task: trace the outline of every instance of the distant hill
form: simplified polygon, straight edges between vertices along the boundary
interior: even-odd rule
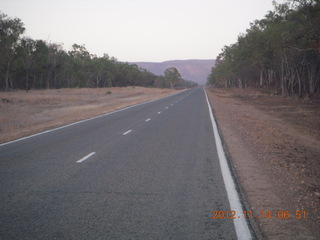
[[[158,62],[132,62],[132,64],[136,64],[141,67],[157,75],[164,75],[164,71],[168,68],[173,67],[177,68],[183,79],[193,81],[199,83],[200,85],[204,85],[206,83],[208,75],[210,74],[212,68],[215,64],[215,60],[210,59],[208,60],[174,60],[157,63]]]

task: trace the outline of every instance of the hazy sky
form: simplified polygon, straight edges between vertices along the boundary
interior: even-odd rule
[[[41,39],[57,43],[63,43],[65,50],[70,50],[73,43],[84,44],[90,53],[102,56],[105,52],[121,61],[152,61],[159,62],[168,60],[199,59],[213,59],[220,53],[223,46],[235,43],[239,34],[244,32],[255,19],[261,19],[269,10],[273,10],[272,0],[0,0],[0,10],[9,16],[20,18],[26,27],[26,35],[34,39]]]

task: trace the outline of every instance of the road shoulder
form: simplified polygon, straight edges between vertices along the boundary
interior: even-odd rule
[[[252,221],[256,222],[262,234],[263,238],[270,239],[319,239],[319,219],[316,217],[319,216],[318,199],[313,195],[310,198],[302,200],[303,196],[312,194],[306,189],[304,184],[297,183],[297,181],[302,181],[295,171],[291,171],[284,167],[281,167],[282,162],[285,160],[281,154],[275,152],[274,148],[279,147],[277,137],[279,141],[290,140],[295,137],[299,140],[297,136],[289,130],[285,131],[282,122],[251,105],[237,99],[230,97],[230,95],[216,90],[213,91],[207,90],[208,95],[213,109],[237,178],[248,203],[250,209],[253,213]],[[308,215],[308,219],[296,219],[296,215],[297,211],[306,211]],[[290,218],[286,220],[277,215],[286,211],[290,212]],[[266,215],[269,211],[272,215],[268,218]],[[315,200],[315,204],[309,203]]]

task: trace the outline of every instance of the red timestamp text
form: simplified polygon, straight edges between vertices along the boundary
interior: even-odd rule
[[[237,219],[241,218],[246,219],[254,219],[252,218],[261,219],[275,218],[280,219],[306,219],[307,217],[307,212],[305,211],[291,211],[287,210],[281,211],[269,211],[271,210],[265,211],[256,212],[250,211],[243,211],[239,213],[236,211],[222,211],[214,210],[216,211],[212,211],[212,219]]]

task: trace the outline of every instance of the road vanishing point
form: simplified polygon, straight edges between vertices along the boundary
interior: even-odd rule
[[[213,211],[243,211],[229,171],[224,169],[228,165],[222,161],[217,143],[214,121],[205,92],[201,87],[181,92],[174,95],[157,100],[129,107],[121,110],[0,145],[0,239],[229,239],[254,239],[251,228],[243,218],[213,219]]]

